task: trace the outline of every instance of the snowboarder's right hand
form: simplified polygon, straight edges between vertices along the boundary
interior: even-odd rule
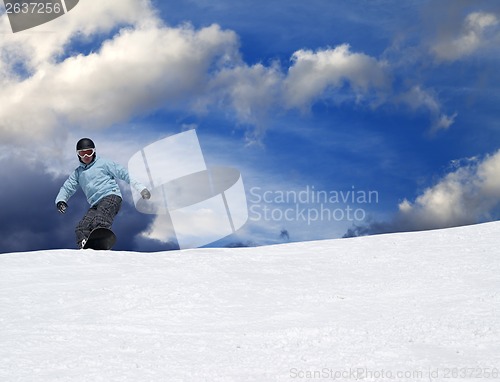
[[[141,192],[141,197],[144,199],[149,200],[151,198],[151,194],[149,190],[145,188]]]
[[[67,203],[63,201],[59,201],[56,205],[57,208],[60,213],[64,214],[66,211],[68,207]]]

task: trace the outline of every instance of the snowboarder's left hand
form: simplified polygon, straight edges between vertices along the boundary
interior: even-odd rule
[[[141,194],[142,198],[147,200],[151,198],[151,195],[148,189],[145,189],[141,191]]]

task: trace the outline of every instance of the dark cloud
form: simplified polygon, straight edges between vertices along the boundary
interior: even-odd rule
[[[2,180],[2,195],[4,199],[0,211],[0,220],[2,224],[2,234],[0,238],[0,252],[25,251],[42,249],[71,247],[71,243],[65,237],[69,227],[67,223],[62,220],[54,206],[54,199],[59,187],[43,171],[32,165],[23,166],[22,162],[3,160],[0,176]],[[75,211],[68,212],[69,220],[74,215]]]
[[[255,243],[254,243],[250,241],[245,242],[239,241],[233,241],[235,242],[231,242],[225,245],[226,248],[241,248],[250,247],[254,247],[256,246]]]
[[[347,231],[342,237],[345,238],[373,235],[389,233],[418,231],[427,230],[438,228],[445,228],[443,227],[420,224],[419,222],[410,220],[398,215],[397,215],[388,221],[368,221],[364,224],[358,225],[354,225],[350,228]]]

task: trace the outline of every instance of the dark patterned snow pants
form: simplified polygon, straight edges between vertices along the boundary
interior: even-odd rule
[[[82,219],[78,224],[75,230],[78,248],[81,246],[81,241],[87,238],[92,230],[99,227],[110,228],[116,215],[119,211],[121,206],[122,200],[118,195],[109,195],[100,200],[98,203],[90,208]]]

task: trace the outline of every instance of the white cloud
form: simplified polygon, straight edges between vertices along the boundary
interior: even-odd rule
[[[453,124],[457,114],[447,115],[442,112],[442,106],[439,101],[437,96],[432,91],[424,89],[420,85],[415,85],[404,93],[396,97],[397,101],[407,105],[412,109],[415,110],[421,109],[426,110],[431,114],[431,131],[435,132],[439,130],[446,130]]]
[[[407,90],[397,91],[393,89],[391,67],[389,63],[361,53],[352,52],[346,43],[335,48],[321,49],[315,52],[308,50],[299,50],[292,55],[291,65],[286,71],[275,63],[268,67],[258,64],[250,67],[242,63],[234,67],[223,70],[214,77],[204,105],[210,104],[214,97],[235,112],[240,121],[253,124],[258,128],[265,124],[267,116],[272,112],[282,112],[292,109],[306,110],[315,102],[322,99],[336,103],[349,102],[363,102],[374,108],[387,104],[408,106],[413,110],[423,110],[429,113],[431,120],[431,131],[448,129],[454,122],[457,114],[449,115],[445,114],[437,95],[432,91],[416,85]]]
[[[308,110],[313,103],[321,99],[339,103],[346,102],[365,103],[374,108],[387,104],[408,106],[413,110],[426,110],[431,116],[431,130],[445,129],[453,124],[456,115],[448,116],[442,112],[442,107],[436,95],[420,86],[416,86],[402,93],[393,89],[391,67],[389,63],[361,53],[352,52],[346,43],[335,48],[321,49],[314,52],[309,50],[299,50],[292,55],[290,68],[282,68],[276,62],[269,66],[258,64],[251,66],[241,63],[225,68],[213,76],[207,93],[199,98],[198,106],[202,111],[215,103],[223,108],[236,114],[238,121],[254,125],[256,129],[255,138],[259,139],[259,129],[264,130],[269,114],[285,112],[292,109]]]
[[[349,45],[344,44],[331,49],[321,50],[314,52],[307,50],[299,50],[292,55],[292,65],[289,70],[284,84],[286,104],[290,107],[296,107],[300,108],[310,104],[325,93],[328,88],[340,88],[346,84],[350,87],[353,96],[358,99],[363,99],[373,90],[380,94],[389,88],[391,80],[385,63],[364,54],[351,52]]]
[[[237,53],[237,39],[234,33],[223,31],[216,25],[196,31],[187,26],[177,28],[159,27],[154,24],[123,29],[113,39],[106,41],[98,52],[70,57],[61,62],[46,62],[39,65],[33,75],[25,79],[11,79],[4,82],[0,92],[0,131],[4,138],[14,137],[35,138],[50,134],[58,125],[89,125],[93,127],[108,126],[161,107],[165,104],[187,101],[206,86],[207,74],[211,65],[215,65],[226,57]]]
[[[432,46],[431,50],[438,59],[446,61],[453,61],[470,55],[482,48],[498,44],[498,39],[500,36],[500,32],[498,29],[499,21],[496,15],[492,13],[480,12],[472,12],[466,16],[458,34],[454,36],[446,36]]]
[[[264,130],[268,117],[293,109],[307,110],[316,100],[325,99],[335,102],[363,102],[374,108],[386,103],[408,104],[413,108],[430,109],[434,128],[447,128],[453,123],[454,117],[443,114],[437,97],[417,86],[402,95],[392,88],[391,68],[388,62],[351,50],[347,44],[315,51],[299,50],[292,55],[290,68],[283,68],[278,64],[248,66],[240,57],[238,35],[214,25],[198,30],[190,26],[167,27],[158,17],[149,1],[122,0],[119,5],[112,2],[82,2],[67,15],[29,31],[11,34],[7,16],[0,17],[0,30],[8,37],[0,41],[0,134],[4,142],[31,140],[65,135],[69,129],[107,127],[129,120],[135,116],[160,109],[181,110],[196,113],[214,107],[235,116],[238,122],[253,125],[253,135],[258,138],[260,129]],[[86,54],[71,54],[73,39],[97,38],[107,38],[97,51]]]
[[[226,68],[220,71],[213,79],[210,83],[209,97],[202,101],[206,104],[213,103],[213,95],[216,94],[216,98],[221,105],[229,104],[236,114],[240,121],[255,124],[259,124],[262,119],[269,114],[271,110],[279,106],[279,102],[283,77],[281,70],[276,64],[269,67],[259,64],[248,66],[243,63],[232,68]]]
[[[406,200],[399,205],[399,223],[418,229],[445,227],[476,223],[489,218],[490,211],[500,203],[500,182],[498,174],[500,173],[500,150],[481,161],[476,158],[471,159],[468,163],[448,174],[435,185],[427,189],[412,203]]]
[[[149,0],[123,0],[119,2],[95,1],[82,1],[67,15],[58,18],[50,22],[20,33],[12,34],[8,18],[4,14],[0,19],[0,31],[4,37],[0,41],[0,51],[4,54],[9,53],[12,60],[4,60],[3,64],[18,63],[20,59],[30,69],[36,71],[40,65],[53,62],[59,55],[64,53],[64,49],[73,37],[85,38],[98,33],[106,33],[120,25],[142,25],[158,21]]]

